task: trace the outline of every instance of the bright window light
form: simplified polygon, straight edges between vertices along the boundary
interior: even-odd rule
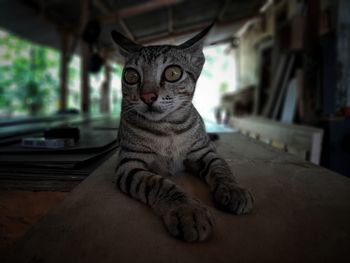
[[[230,45],[228,43],[223,45],[219,45],[207,47],[204,49],[204,53],[206,60],[202,73],[197,83],[196,91],[193,102],[198,111],[205,120],[211,121],[215,121],[215,110],[220,104],[220,100],[223,94],[237,90],[236,71],[236,67],[234,55],[229,49]]]

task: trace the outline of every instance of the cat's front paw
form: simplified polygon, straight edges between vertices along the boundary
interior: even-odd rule
[[[214,201],[217,206],[223,210],[232,213],[239,215],[248,213],[252,210],[253,206],[253,198],[251,193],[247,190],[241,187],[234,183],[229,182],[227,183],[221,183],[214,189],[213,194]]]
[[[178,205],[171,209],[162,217],[166,227],[169,232],[173,236],[188,242],[194,242],[203,241],[207,239],[212,232],[213,224],[213,218],[209,210],[203,205],[196,201],[192,200],[188,202]]]

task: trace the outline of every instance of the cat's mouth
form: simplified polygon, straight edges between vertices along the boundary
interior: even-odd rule
[[[148,119],[151,120],[159,120],[163,118],[166,111],[167,110],[161,109],[163,108],[155,105],[151,105],[146,107],[139,113]]]
[[[164,111],[159,107],[157,107],[153,105],[149,105],[149,107],[148,105],[145,111],[147,113],[155,114],[159,113],[163,113]]]

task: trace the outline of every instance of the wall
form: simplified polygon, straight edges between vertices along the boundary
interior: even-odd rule
[[[303,10],[299,0],[282,0],[271,6],[257,18],[249,22],[243,29],[238,32],[238,36],[240,40],[240,45],[235,51],[238,69],[238,87],[243,88],[251,85],[256,86],[258,83],[259,57],[259,49],[268,38],[273,39],[275,32],[275,22],[278,12],[284,8],[287,8],[287,18],[289,19],[298,14],[304,14],[308,10]],[[320,7],[321,11],[327,9],[331,11],[331,23],[336,33],[337,65],[336,69],[337,73],[337,81],[335,89],[335,107],[334,114],[342,108],[350,106],[350,17],[349,13],[350,7],[350,0],[319,0]]]
[[[344,107],[350,107],[350,14],[350,0],[338,0],[338,10],[336,30],[337,32],[337,70],[338,79],[337,83],[336,100],[336,106],[339,110]]]
[[[257,85],[258,81],[259,53],[259,47],[268,39],[273,37],[275,33],[275,15],[283,8],[287,8],[287,14],[288,18],[293,17],[295,13],[299,11],[298,8],[297,0],[286,0],[278,2],[280,3],[271,6],[255,20],[248,22],[250,26],[238,33],[240,40],[240,44],[236,51],[236,56],[238,68],[238,84],[240,88],[252,85]]]
[[[248,25],[246,30],[240,38],[240,44],[236,52],[236,56],[238,63],[238,84],[239,88],[257,84],[258,80],[257,76],[258,68],[258,47],[261,42],[266,38],[273,35],[274,29],[273,17],[271,10],[267,10],[266,14],[257,19],[253,21]]]

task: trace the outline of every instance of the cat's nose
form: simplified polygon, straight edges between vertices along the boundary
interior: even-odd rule
[[[140,96],[141,100],[146,104],[148,105],[152,105],[157,99],[158,95],[155,93],[142,93]]]

